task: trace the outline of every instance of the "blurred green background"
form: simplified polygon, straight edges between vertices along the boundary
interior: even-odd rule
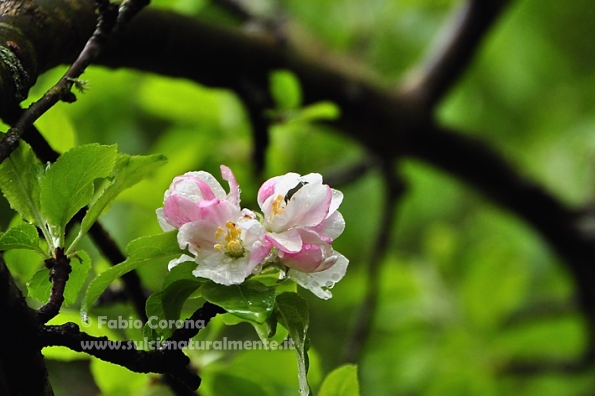
[[[359,367],[362,395],[587,395],[595,390],[595,373],[550,373],[531,376],[501,373],[510,361],[554,361],[578,357],[586,344],[584,320],[573,302],[573,285],[561,262],[531,228],[452,177],[419,161],[404,160],[398,171],[409,186],[398,209],[390,247],[382,263],[378,307]],[[592,1],[524,0],[513,2],[488,36],[465,76],[440,106],[439,118],[443,124],[470,133],[492,144],[524,175],[538,182],[570,206],[592,205],[595,183],[595,42],[592,35],[595,11]],[[84,75],[91,87],[75,104],[58,104],[36,124],[59,152],[85,142],[118,143],[120,151],[132,154],[163,153],[170,162],[150,179],[123,194],[102,221],[121,247],[135,237],[160,232],[154,210],[162,205],[163,194],[174,176],[192,170],[207,170],[218,176],[220,163],[233,169],[243,191],[243,205],[250,208],[260,181],[253,175],[251,127],[242,103],[233,93],[148,74],[92,68]],[[287,31],[315,53],[320,50],[381,79],[389,90],[432,46],[458,0],[284,0],[274,4],[261,0],[251,3],[255,11],[265,16],[279,8],[287,15]],[[341,358],[367,283],[372,249],[382,216],[383,184],[374,170],[350,184],[336,186],[346,197],[340,209],[348,225],[334,247],[351,260],[348,274],[333,290],[333,299],[322,302],[305,290],[300,292],[311,304],[311,383],[316,390],[325,374],[342,363]],[[201,395],[286,395],[298,394],[294,352],[209,352],[190,353],[204,380]],[[365,154],[355,142],[310,120],[297,119],[272,126],[265,177],[289,172],[330,174],[362,159]],[[124,369],[60,349],[46,350],[56,395],[139,395],[168,394],[152,377],[129,373]],[[209,0],[154,0],[151,5],[222,23],[240,24]],[[39,266],[34,255],[17,251],[6,253],[6,261],[23,284]],[[219,317],[200,337],[215,338],[225,335],[253,340],[254,330],[242,325],[226,328]],[[163,262],[142,269],[141,276],[150,290],[158,290],[166,267]],[[290,77],[273,80],[273,89],[284,91],[290,106],[300,95]],[[43,75],[30,97],[35,99],[60,77],[63,68]],[[112,315],[130,315],[126,303],[97,310]],[[76,306],[55,321],[77,320]],[[3,201],[3,228],[13,216]],[[108,265],[96,254],[96,271]],[[112,333],[114,339],[132,335]]]

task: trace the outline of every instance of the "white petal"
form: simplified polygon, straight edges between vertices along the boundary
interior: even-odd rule
[[[179,264],[185,262],[189,261],[193,261],[195,260],[191,257],[187,255],[183,254],[182,256],[176,259],[171,260],[168,265],[168,270],[170,270]]]
[[[222,284],[226,286],[243,283],[246,278],[251,274],[252,268],[249,267],[247,258],[237,259],[229,258],[222,254],[215,253],[200,260],[197,256],[197,261],[200,261],[197,269],[193,271],[193,275],[200,277],[209,279],[216,283]]]
[[[329,215],[333,214],[338,208],[339,207],[343,200],[343,194],[340,190],[331,189],[332,193],[332,199],[329,210]]]
[[[309,290],[321,299],[329,299],[333,296],[329,290],[339,281],[345,276],[349,261],[342,254],[335,252],[338,257],[336,263],[330,268],[321,272],[305,273],[290,268],[288,272],[288,277],[294,280],[298,285]]]

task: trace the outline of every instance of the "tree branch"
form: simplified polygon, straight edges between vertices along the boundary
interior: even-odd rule
[[[72,269],[70,265],[70,259],[64,254],[64,250],[61,248],[57,248],[52,258],[46,260],[45,264],[49,270],[49,279],[52,285],[49,301],[38,309],[38,319],[41,324],[47,323],[48,321],[57,316],[64,301],[64,293],[65,287]]]
[[[440,38],[435,46],[435,52],[431,53],[428,60],[417,69],[413,71],[400,92],[404,99],[418,102],[421,107],[432,110],[457,81],[474,59],[477,50],[492,26],[510,1],[506,0],[467,0],[455,13],[443,31],[438,34]]]
[[[119,341],[111,341],[106,337],[95,337],[81,331],[77,324],[70,323],[58,326],[42,326],[40,330],[40,339],[41,347],[50,346],[64,346],[74,351],[86,353],[99,359],[125,367],[132,371],[142,373],[158,373],[167,375],[166,381],[175,387],[179,385],[177,381],[192,389],[197,389],[200,384],[200,378],[188,367],[190,360],[178,347],[181,342],[187,342],[201,330],[195,326],[183,326],[175,331],[173,335],[163,344],[147,345],[151,350],[137,350],[135,342],[131,340]],[[218,314],[225,312],[222,308],[207,302],[192,315],[186,322],[204,321],[205,325]]]
[[[2,320],[0,327],[0,393],[4,395],[53,395],[46,368],[39,348],[36,344],[36,338],[37,318],[34,310],[28,307],[24,298],[15,283],[0,254],[0,316]],[[26,373],[27,380],[23,380],[23,373]]]

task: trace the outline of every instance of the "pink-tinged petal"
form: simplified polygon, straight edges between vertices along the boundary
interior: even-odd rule
[[[324,271],[307,273],[290,268],[288,272],[288,277],[296,282],[300,286],[309,290],[318,297],[325,300],[332,297],[330,290],[333,286],[343,278],[346,272],[349,262],[342,254],[335,252],[336,260],[334,265]]]
[[[258,265],[263,262],[270,253],[272,246],[271,241],[264,240],[266,241],[260,241],[256,242],[251,246],[250,251],[249,266],[251,271]]]
[[[172,227],[178,228],[183,225],[183,224],[201,219],[201,215],[199,207],[195,203],[180,195],[172,194],[164,201],[163,214],[164,218]]]
[[[266,200],[274,194],[277,181],[281,176],[278,176],[273,178],[269,179],[263,183],[259,189],[258,193],[257,198],[258,203],[261,208]]]
[[[181,249],[187,249],[194,254],[202,250],[213,250],[218,241],[215,235],[219,227],[217,224],[203,220],[187,223],[180,227],[177,237],[178,242]]]
[[[216,199],[211,201],[203,201],[198,206],[200,213],[200,218],[203,220],[209,221],[220,226],[224,226],[229,221],[233,222],[240,217],[240,212],[239,208],[228,201]]]
[[[316,184],[306,184],[295,193],[285,207],[285,211],[275,217],[275,222],[285,225],[282,228],[300,227],[308,227],[315,226],[321,223],[327,216],[332,198],[331,188],[326,185]]]
[[[302,242],[300,234],[297,229],[293,229],[280,233],[267,233],[266,239],[276,247],[280,250],[284,252],[298,252],[302,247]]]
[[[260,187],[257,198],[258,202],[261,207],[267,199],[274,195],[280,195],[284,198],[290,190],[294,188],[300,183],[301,179],[300,175],[296,173],[287,173],[287,174],[269,179]]]
[[[230,192],[227,196],[227,200],[238,207],[240,203],[240,192],[239,185],[233,173],[230,168],[224,165],[220,166],[222,178],[228,182],[230,187]]]
[[[203,171],[199,171],[195,172],[189,172],[180,177],[190,180],[195,183],[199,190],[202,195],[202,199],[212,199],[216,198],[223,199],[226,197],[225,191],[221,185],[214,176],[207,172]]]
[[[174,230],[175,228],[167,222],[164,216],[163,208],[158,208],[156,211],[158,222],[163,231],[166,232]]]
[[[284,253],[280,261],[286,266],[302,272],[310,273],[317,270],[324,260],[323,253],[319,246],[310,244],[304,244],[299,252],[293,253]]]

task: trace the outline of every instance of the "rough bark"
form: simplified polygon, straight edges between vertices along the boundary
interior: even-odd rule
[[[0,117],[13,110],[16,104],[26,97],[30,87],[34,85],[38,75],[59,64],[73,60],[94,30],[96,18],[93,0],[3,0],[0,4]]]

